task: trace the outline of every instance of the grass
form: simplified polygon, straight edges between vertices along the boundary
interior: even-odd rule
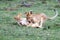
[[[44,27],[47,27],[45,29],[35,28],[23,26],[18,26],[18,25],[14,19],[14,16],[19,13],[23,13],[24,16],[24,12],[31,10],[33,10],[34,13],[39,13],[43,12],[47,15],[49,16],[53,16],[54,15],[54,11],[52,9],[56,8],[53,6],[59,3],[55,2],[55,0],[50,3],[48,0],[47,3],[48,4],[46,7],[46,4],[42,4],[41,2],[35,0],[34,4],[35,3],[37,3],[32,5],[34,6],[28,7],[20,7],[18,8],[20,9],[11,11],[5,10],[0,10],[0,40],[60,40],[60,8],[57,8],[58,13],[59,11],[59,16],[55,19],[54,20],[50,20],[46,22]],[[4,2],[3,2],[0,4],[0,8],[9,7],[9,4],[7,4]],[[50,27],[49,29],[47,28]]]

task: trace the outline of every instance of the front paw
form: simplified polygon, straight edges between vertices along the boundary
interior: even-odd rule
[[[39,26],[39,28],[44,28],[41,26]]]

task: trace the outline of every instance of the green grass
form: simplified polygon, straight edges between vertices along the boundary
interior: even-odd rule
[[[47,15],[49,16],[53,16],[54,15],[54,11],[51,9],[54,9],[54,6],[59,3],[55,2],[55,0],[50,3],[48,0],[47,3],[48,4],[46,7],[46,4],[42,4],[41,2],[35,0],[34,4],[35,3],[37,3],[32,5],[34,6],[28,7],[19,7],[19,9],[17,10],[10,11],[4,10],[0,10],[0,40],[60,40],[60,8],[57,8],[58,13],[59,11],[59,16],[57,17],[55,18],[57,19],[51,20],[46,21],[45,26],[43,27],[47,27],[45,29],[37,28],[28,27],[24,26],[18,26],[18,25],[14,19],[14,16],[18,14],[19,13],[23,13],[24,16],[24,12],[31,10],[33,10],[34,13],[39,13],[43,12]],[[9,4],[6,4],[6,2],[2,2],[1,1],[0,8],[9,7]],[[48,30],[48,25],[50,27]]]

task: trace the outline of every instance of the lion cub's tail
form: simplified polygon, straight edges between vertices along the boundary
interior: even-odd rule
[[[55,19],[58,15],[58,11],[55,9],[54,8],[55,16],[47,18],[50,19]]]

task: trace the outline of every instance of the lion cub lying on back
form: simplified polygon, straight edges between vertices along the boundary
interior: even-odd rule
[[[21,16],[23,15],[19,14],[13,18],[17,21],[17,23],[20,25],[28,25],[28,23],[26,19],[27,18],[22,18]]]
[[[22,18],[21,16],[23,15],[19,14],[13,18],[17,21],[18,25],[24,25],[28,27],[30,26],[33,27],[37,27],[39,25],[37,24],[30,23],[25,19],[27,18]]]

